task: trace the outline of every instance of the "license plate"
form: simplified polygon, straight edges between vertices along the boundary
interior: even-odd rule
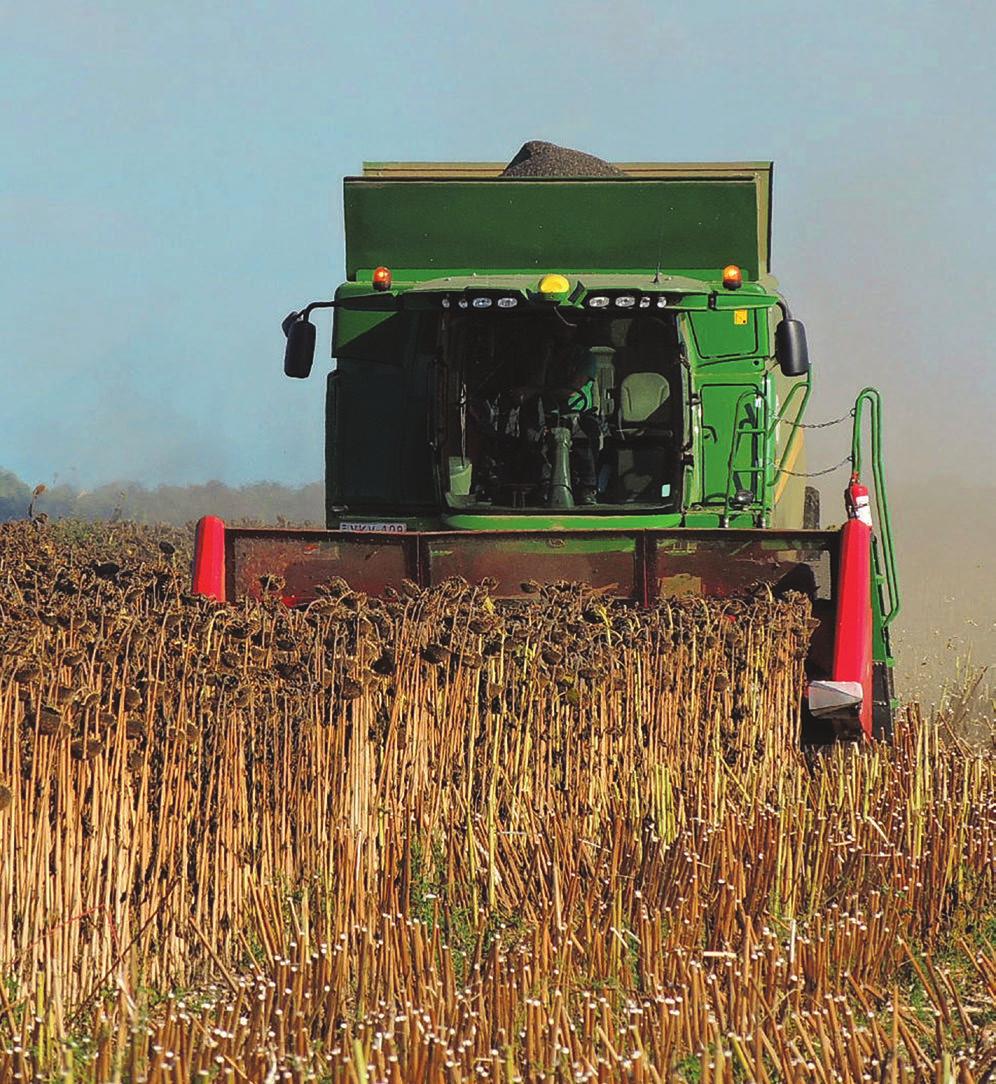
[[[394,534],[407,532],[407,524],[403,522],[397,522],[383,521],[379,522],[369,521],[342,521],[339,526],[340,531],[372,533],[385,533]]]

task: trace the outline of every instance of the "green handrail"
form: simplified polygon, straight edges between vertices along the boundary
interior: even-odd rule
[[[874,482],[876,514],[889,606],[883,617],[883,625],[887,627],[900,611],[901,601],[895,558],[882,455],[881,424],[882,407],[880,392],[874,387],[865,387],[858,395],[855,402],[852,436],[851,460],[855,476],[860,476],[862,461],[862,435],[864,406],[868,405],[872,467]]]
[[[790,405],[798,393],[802,391],[802,397],[792,421],[787,423],[792,427],[792,432],[785,445],[772,479],[772,484],[776,483],[786,468],[789,456],[799,435],[799,431],[801,420],[808,405],[812,390],[811,374],[807,372],[803,381],[794,383],[790,388],[780,409],[776,414],[769,429],[769,441],[773,438],[775,430],[779,423],[786,419]]]

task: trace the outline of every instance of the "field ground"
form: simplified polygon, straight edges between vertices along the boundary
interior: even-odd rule
[[[377,604],[336,585],[309,612],[288,612],[274,599],[227,609],[186,595],[183,531],[18,523],[0,531],[0,1079],[106,1081],[756,1081],[985,1081],[996,1071],[996,759],[952,730],[991,721],[985,701],[926,719],[914,704],[904,709],[895,746],[805,757],[796,746],[797,691],[809,617],[805,599],[678,603],[636,616],[578,589],[541,592],[525,611],[496,604],[483,591],[456,583]]]

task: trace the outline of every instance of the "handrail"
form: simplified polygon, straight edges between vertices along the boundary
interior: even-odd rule
[[[773,435],[775,429],[779,423],[785,420],[789,406],[797,392],[803,391],[802,399],[792,421],[788,423],[792,428],[792,432],[786,444],[774,473],[772,484],[775,484],[781,475],[785,471],[789,456],[799,435],[800,422],[808,405],[812,390],[811,372],[807,372],[804,381],[794,383],[790,388],[780,409],[776,414],[771,424],[769,432],[769,440]]]
[[[900,611],[901,601],[895,558],[881,447],[881,396],[877,388],[867,387],[860,391],[855,401],[851,455],[853,472],[856,477],[860,475],[862,463],[862,433],[863,413],[866,403],[869,409],[869,427],[877,520],[883,560],[889,607],[883,617],[883,625],[887,627]]]

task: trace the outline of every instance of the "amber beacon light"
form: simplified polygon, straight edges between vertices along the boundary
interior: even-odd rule
[[[392,284],[392,274],[390,269],[384,266],[379,266],[373,272],[372,281],[374,289],[379,290],[386,290],[390,288]]]
[[[727,289],[733,290],[738,289],[742,286],[743,282],[742,272],[740,267],[733,264],[725,266],[722,273],[723,286]]]

